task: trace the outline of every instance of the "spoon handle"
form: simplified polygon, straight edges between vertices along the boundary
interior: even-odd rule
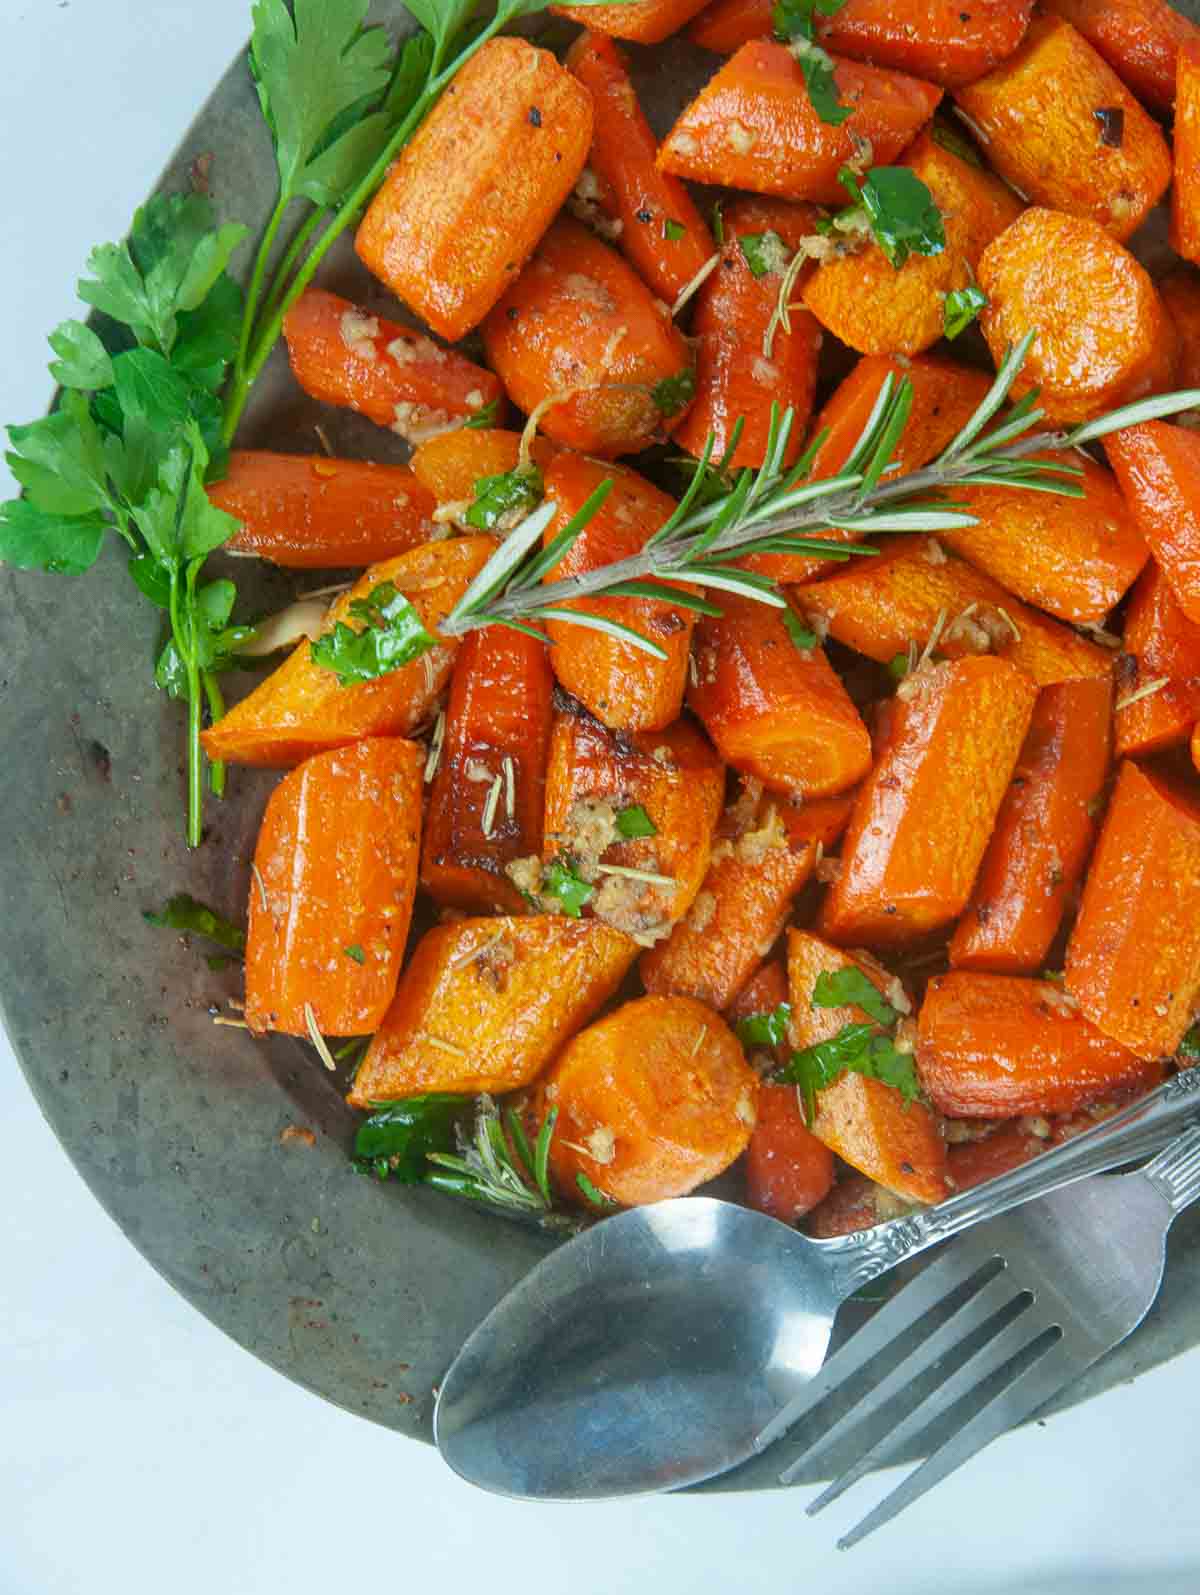
[[[840,1300],[903,1261],[977,1223],[987,1221],[1027,1201],[1094,1174],[1101,1173],[1153,1154],[1192,1122],[1200,1122],[1200,1070],[1199,1066],[1176,1074],[1151,1093],[1092,1128],[1012,1170],[924,1210],[843,1237],[816,1243],[829,1253],[836,1273],[836,1288]]]

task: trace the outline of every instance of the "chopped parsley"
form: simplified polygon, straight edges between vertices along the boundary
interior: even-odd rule
[[[348,607],[350,615],[366,624],[359,632],[339,620],[331,631],[310,644],[312,659],[319,667],[336,672],[342,686],[376,679],[404,666],[436,646],[436,639],[426,630],[416,609],[389,581],[373,587],[366,599],[353,599]]]
[[[239,953],[245,949],[246,934],[240,927],[225,919],[187,894],[177,894],[171,898],[160,913],[144,912],[143,919],[152,925],[201,936],[232,952]]]
[[[651,391],[651,399],[664,418],[673,417],[688,406],[695,396],[696,386],[695,369],[690,366],[685,366],[673,376],[662,379]]]
[[[549,896],[558,899],[564,913],[571,917],[581,918],[581,911],[594,894],[594,887],[577,874],[570,860],[563,855],[559,855],[550,865],[544,874],[541,892],[543,897]]]
[[[671,218],[666,218],[663,225],[663,236],[665,241],[678,241],[686,237],[686,229],[683,224]]]
[[[759,234],[738,235],[738,245],[745,261],[753,276],[760,279],[770,274],[782,275],[790,261],[791,252],[779,234],[772,229]]]
[[[771,12],[776,36],[789,44],[800,66],[811,103],[819,119],[828,125],[839,126],[851,116],[854,108],[839,101],[832,58],[815,42],[815,20],[817,16],[833,17],[847,0],[776,0]]]
[[[773,1048],[784,1044],[787,1040],[791,1014],[791,1004],[782,1001],[773,1011],[754,1014],[738,1021],[734,1031],[744,1048],[768,1047]]]
[[[958,337],[975,319],[988,302],[986,294],[974,283],[965,287],[948,292],[944,302],[944,332],[946,337],[952,340]]]
[[[487,429],[493,427],[499,416],[499,399],[493,399],[474,413],[470,419],[465,422],[465,429]]]
[[[390,1102],[372,1103],[376,1111],[358,1128],[352,1156],[357,1170],[380,1179],[393,1179],[405,1184],[421,1183],[427,1176],[427,1157],[432,1153],[449,1153],[454,1145],[456,1125],[474,1099],[459,1095],[436,1093]]]
[[[1194,1066],[1200,1063],[1200,1024],[1193,1024],[1180,1042],[1175,1056],[1186,1066]]]
[[[355,962],[360,965],[364,965],[366,956],[363,948],[359,944],[354,944],[343,948],[344,954]]]
[[[832,220],[841,227],[856,213],[864,214],[876,242],[894,268],[898,270],[912,254],[931,256],[941,253],[946,245],[943,219],[930,190],[908,167],[875,167],[861,181],[850,167],[843,165],[838,174],[839,181],[850,195],[854,203]]]
[[[541,471],[532,462],[524,466],[518,466],[509,472],[480,478],[475,483],[475,498],[465,517],[468,524],[480,530],[491,531],[505,518],[523,518],[541,503],[545,491]]]
[[[877,987],[857,967],[847,966],[836,971],[820,973],[815,983],[811,1001],[813,1007],[830,1008],[848,1006],[857,1007],[884,1028],[893,1027],[899,1018],[897,1011],[883,999]]]
[[[781,612],[784,625],[792,642],[798,650],[809,651],[817,646],[818,640],[815,632],[803,626],[795,612],[789,607]]]
[[[649,837],[657,835],[657,828],[642,805],[631,805],[617,812],[615,819],[616,829],[623,838],[632,839]]]

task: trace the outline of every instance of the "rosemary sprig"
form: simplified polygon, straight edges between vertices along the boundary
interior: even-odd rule
[[[558,1111],[553,1107],[547,1115],[532,1146],[518,1113],[510,1108],[502,1112],[493,1099],[485,1094],[479,1098],[473,1134],[458,1154],[428,1151],[425,1162],[434,1167],[424,1177],[425,1184],[515,1216],[537,1219],[541,1227],[571,1234],[580,1229],[582,1221],[558,1209],[549,1179],[549,1153]]]

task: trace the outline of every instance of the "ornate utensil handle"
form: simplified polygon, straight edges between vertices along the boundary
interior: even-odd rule
[[[1008,1172],[929,1208],[848,1236],[817,1243],[835,1254],[838,1275],[837,1288],[842,1299],[899,1263],[973,1225],[996,1217],[1012,1208],[1075,1181],[1150,1156],[1194,1122],[1200,1124],[1200,1066],[1176,1074],[1150,1094],[1078,1136]]]

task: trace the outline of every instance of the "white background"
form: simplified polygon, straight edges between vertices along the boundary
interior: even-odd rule
[[[662,1499],[585,1508],[515,1506],[472,1491],[445,1471],[434,1453],[329,1407],[254,1361],[176,1297],[115,1230],[68,1164],[0,1039],[0,1261],[0,1595],[133,1595],[166,1589],[173,1595],[326,1592],[348,1586],[586,1594],[878,1590],[890,1595],[1023,1591],[1190,1592],[1200,1589],[1197,1429],[1200,1351],[1047,1425],[1004,1440],[884,1533],[846,1557],[831,1550],[835,1532],[880,1490],[871,1482],[814,1524],[802,1517],[804,1494]],[[202,98],[244,39],[247,0],[0,0],[0,304],[3,308],[0,422],[31,420],[48,398],[44,334],[75,310],[72,284],[91,245],[120,236]]]

